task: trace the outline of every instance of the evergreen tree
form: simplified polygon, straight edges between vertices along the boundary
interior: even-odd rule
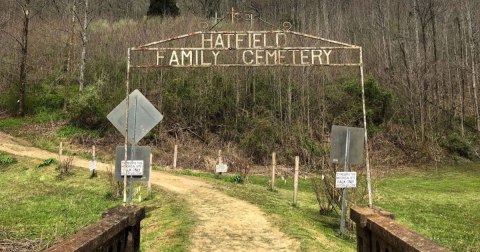
[[[176,4],[175,0],[150,0],[150,3],[149,8],[147,14],[149,16],[162,16],[160,17],[169,16],[178,16],[180,13],[180,11]]]

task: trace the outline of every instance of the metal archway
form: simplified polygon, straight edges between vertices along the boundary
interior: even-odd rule
[[[365,161],[367,173],[368,205],[372,208],[371,172],[369,159],[364,82],[364,73],[362,47],[289,30],[291,26],[286,23],[284,25],[285,30],[259,31],[199,31],[169,38],[135,47],[128,48],[127,53],[128,61],[127,65],[126,94],[127,108],[128,102],[131,75],[130,70],[134,68],[193,68],[228,67],[359,67],[362,93],[362,103],[365,145]],[[126,175],[124,181],[124,197],[126,194]],[[184,46],[173,46],[174,42],[182,43]],[[125,149],[127,149],[128,141],[126,136],[125,141]],[[126,112],[126,125],[128,125],[128,112]]]

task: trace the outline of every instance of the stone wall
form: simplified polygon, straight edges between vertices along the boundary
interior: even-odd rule
[[[102,219],[96,223],[85,228],[72,236],[49,248],[45,251],[52,252],[77,251],[80,252],[84,251],[87,252],[100,251],[98,252],[122,251],[135,252],[140,250],[140,222],[145,216],[145,208],[131,206],[127,207],[119,206],[108,210],[108,211],[102,214]]]
[[[369,208],[364,208],[352,207],[350,213],[350,218],[356,223],[357,243],[357,251],[362,252],[376,252],[419,251],[432,252],[430,251],[440,252],[449,250],[440,246],[427,238],[417,233],[411,231],[404,226],[398,223],[394,219],[394,215],[388,212],[381,210]]]

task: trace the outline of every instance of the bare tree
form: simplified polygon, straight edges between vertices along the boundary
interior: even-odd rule
[[[15,33],[10,32],[5,29],[1,29],[0,31],[8,36],[14,40],[20,48],[19,78],[18,95],[18,107],[17,116],[25,116],[25,100],[27,81],[27,67],[29,42],[30,22],[32,18],[39,14],[45,5],[45,3],[40,1],[24,0],[15,0],[14,4],[18,7],[17,10],[18,16],[21,21],[22,25],[21,31],[20,35],[15,35]],[[10,21],[13,21],[13,17]],[[7,20],[3,22],[9,21]]]

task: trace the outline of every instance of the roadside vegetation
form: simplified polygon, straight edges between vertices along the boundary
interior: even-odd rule
[[[376,193],[376,205],[394,213],[397,221],[435,241],[440,244],[454,251],[480,251],[480,229],[476,223],[480,223],[480,180],[480,164],[476,163],[443,166],[438,168],[430,167],[426,169],[418,169],[405,172],[395,172],[377,180]]]
[[[40,160],[14,156],[4,153],[0,153],[0,174],[2,178],[0,182],[0,234],[0,250],[11,251],[40,251],[63,239],[68,237],[83,228],[99,220],[103,212],[112,207],[121,204],[121,200],[113,198],[109,181],[111,176],[104,172],[98,172],[98,177],[90,178],[88,169],[71,167],[68,174],[64,174],[60,171],[58,162],[54,159]],[[146,206],[147,218],[142,221],[142,251],[149,251],[155,242],[155,250],[160,246],[162,251],[185,251],[189,244],[188,236],[195,220],[185,202],[174,194],[155,188],[152,195],[148,196],[144,187],[141,191],[144,199],[139,205]]]
[[[255,19],[254,26],[247,22],[228,23],[228,16],[214,28],[220,30],[277,29],[286,20],[293,24],[292,30],[357,44],[364,48],[366,109],[370,156],[373,167],[390,167],[389,171],[374,180],[375,204],[395,213],[400,222],[455,251],[480,251],[479,199],[480,124],[477,77],[478,69],[479,14],[470,11],[478,8],[480,1],[464,0],[461,5],[451,1],[393,1],[389,4],[369,0],[361,4],[338,1],[266,1],[252,1],[249,7],[235,1],[237,10],[252,10],[269,23]],[[338,198],[331,182],[336,171],[328,162],[331,125],[363,127],[362,92],[357,69],[291,68],[278,67],[254,68],[236,68],[164,69],[158,70],[132,69],[130,91],[139,88],[166,118],[138,144],[152,146],[155,164],[160,167],[171,166],[174,146],[179,146],[178,168],[207,171],[215,164],[218,150],[223,150],[225,161],[235,174],[217,177],[208,173],[186,170],[177,173],[207,179],[228,194],[259,206],[283,232],[300,240],[303,250],[349,251],[355,248],[353,234],[343,238],[338,235]],[[57,153],[62,141],[64,154],[92,159],[91,148],[95,144],[98,161],[113,161],[116,145],[124,143],[105,116],[125,97],[126,48],[199,30],[198,25],[218,14],[231,11],[231,1],[178,1],[170,0],[163,11],[147,10],[150,0],[94,1],[88,8],[87,1],[18,1],[0,1],[0,32],[7,35],[0,38],[0,130],[28,140],[36,147]],[[53,160],[31,160],[0,153],[0,204],[0,238],[37,249],[41,249],[97,220],[102,211],[118,203],[110,182],[105,183],[105,173],[88,180],[88,172]],[[143,203],[149,211],[143,224],[142,250],[147,250],[159,242],[169,251],[185,251],[189,245],[188,235],[196,220],[179,195],[158,190]],[[268,165],[272,151],[278,153],[278,164],[292,164],[296,155],[302,160],[301,172],[310,178],[300,181],[299,205],[291,206],[292,179],[277,180],[277,190],[269,191],[269,177],[251,175],[253,169]],[[354,204],[365,205],[365,180],[359,180],[359,189],[353,190],[350,199]],[[181,41],[183,47],[198,46],[195,40]],[[398,166],[416,167],[404,173],[394,170]],[[85,13],[85,22],[69,21],[73,15],[79,20]],[[424,165],[440,168],[423,170]]]
[[[390,171],[375,180],[374,195],[374,205],[394,213],[397,221],[443,246],[454,251],[480,251],[480,231],[474,224],[480,222],[480,205],[476,204],[480,199],[480,164],[471,163],[455,166],[441,166],[436,169],[431,167],[420,169],[413,169],[397,171]],[[335,212],[325,215],[319,213],[317,203],[310,179],[299,179],[299,203],[297,207],[292,207],[293,183],[291,178],[277,181],[277,190],[273,192],[269,189],[269,178],[265,176],[249,176],[249,182],[244,184],[235,182],[236,174],[218,176],[208,173],[187,171],[172,171],[177,174],[200,177],[214,183],[217,188],[231,196],[241,199],[256,205],[268,214],[268,218],[284,232],[300,241],[302,251],[314,251],[319,249],[327,251],[355,251],[354,231],[349,236],[341,238],[339,234],[339,215]]]

